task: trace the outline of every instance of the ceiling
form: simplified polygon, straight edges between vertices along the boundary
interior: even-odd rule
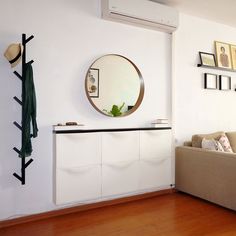
[[[177,9],[181,12],[187,14],[193,15],[199,17],[205,18],[216,22],[236,27],[236,1],[234,0],[150,0],[157,2],[162,3],[166,5],[171,6]]]

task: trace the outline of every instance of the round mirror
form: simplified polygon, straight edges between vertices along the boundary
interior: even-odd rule
[[[105,115],[113,117],[117,117],[126,116],[134,112],[138,108],[142,101],[144,93],[144,85],[141,73],[134,63],[128,59],[122,56],[114,54],[110,54],[101,57],[94,62],[90,67],[87,73],[85,83],[86,93],[88,98],[90,102],[96,110]]]

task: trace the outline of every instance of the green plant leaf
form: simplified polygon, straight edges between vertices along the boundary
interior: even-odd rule
[[[123,103],[119,108],[118,106],[114,104],[112,107],[112,109],[108,112],[107,110],[103,109],[103,111],[107,112],[107,114],[108,114],[115,117],[123,115],[122,114],[122,112],[121,111],[125,104],[123,101]]]

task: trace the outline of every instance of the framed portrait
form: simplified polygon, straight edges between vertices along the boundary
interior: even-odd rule
[[[236,70],[236,45],[230,45],[230,49],[232,62],[232,69],[235,70]]]
[[[222,90],[231,90],[231,77],[229,76],[224,75],[220,75],[219,78],[219,89]]]
[[[201,65],[210,66],[211,66],[215,67],[216,65],[215,55],[210,53],[203,52],[199,52],[200,62]]]
[[[90,97],[97,98],[99,97],[99,69],[94,68],[90,68],[87,75],[87,90],[88,92]]]
[[[217,76],[218,78],[217,74],[214,74],[204,73],[204,88],[207,89],[217,89]]]
[[[215,41],[215,46],[217,62],[217,66],[223,68],[232,69],[231,54],[230,49],[230,45],[226,43]]]

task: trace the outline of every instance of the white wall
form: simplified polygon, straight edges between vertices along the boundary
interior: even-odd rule
[[[0,76],[1,80],[0,93],[0,108],[1,112],[0,133],[0,219],[51,210],[56,208],[52,201],[52,191],[53,187],[52,176],[52,125],[59,122],[72,121],[78,121],[96,127],[126,127],[147,125],[154,119],[160,117],[170,117],[170,63],[171,59],[170,40],[170,35],[141,28],[100,20],[100,11],[99,0],[20,0],[2,0],[0,10],[0,50],[1,56],[9,44],[21,40],[21,33],[32,34],[36,37],[28,45],[28,59],[34,59],[34,76],[37,92],[39,137],[33,141],[33,156],[34,162],[29,166],[26,172],[26,185],[22,186],[19,181],[12,176],[13,171],[20,171],[20,160],[12,150],[13,146],[20,147],[20,133],[12,124],[13,120],[21,121],[21,111],[19,105],[11,98],[16,95],[20,98],[21,92],[21,83],[13,74],[8,63],[2,55],[0,59]],[[139,68],[143,76],[145,84],[145,93],[143,102],[138,110],[130,116],[121,118],[112,118],[104,116],[95,111],[88,101],[84,89],[84,80],[88,68],[96,58],[109,53],[115,53],[123,55],[133,61]],[[20,70],[20,66],[16,69]]]
[[[198,68],[197,65],[199,61],[198,51],[214,53],[214,40],[229,43],[236,44],[236,29],[231,27],[187,15],[181,14],[180,17],[180,26],[174,35],[173,40],[174,44],[173,48],[174,60],[173,80],[174,86],[174,101],[173,105],[174,109],[175,135],[178,144],[191,139],[192,134],[214,132],[220,130],[226,130],[236,131],[236,110],[234,107],[236,96],[234,89],[236,86],[236,72],[231,72],[202,68]],[[214,73],[232,76],[232,91],[205,90],[203,81],[204,73]]]

